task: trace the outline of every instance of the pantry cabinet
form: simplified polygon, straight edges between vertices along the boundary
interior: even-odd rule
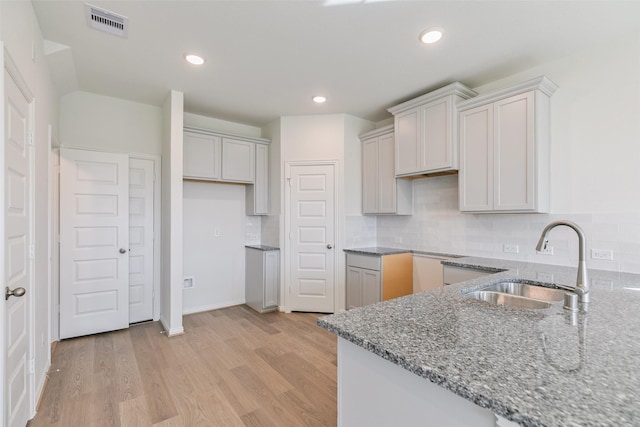
[[[549,212],[550,97],[558,87],[546,77],[539,77],[504,90],[479,96],[459,104],[460,167],[459,182],[460,211],[465,212]]]
[[[424,175],[454,171],[458,169],[457,118],[456,106],[458,102],[474,97],[476,93],[461,83],[457,82],[388,109],[394,116],[395,142],[395,176],[409,176]]]
[[[413,186],[412,181],[396,178],[394,164],[395,151],[393,125],[383,127],[359,136],[362,142],[362,206],[363,214],[387,214],[408,215],[412,214]]]

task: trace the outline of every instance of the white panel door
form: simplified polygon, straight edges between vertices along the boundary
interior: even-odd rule
[[[129,327],[129,213],[128,184],[129,172],[127,155],[65,149],[61,149],[60,192],[60,338],[67,338],[120,329]]]
[[[292,311],[322,312],[329,313],[334,312],[335,274],[335,252],[333,248],[335,241],[335,169],[333,165],[291,165],[290,170],[290,249],[289,253],[290,265],[290,306]]]
[[[29,417],[29,390],[28,359],[30,335],[29,297],[7,297],[6,290],[13,291],[17,295],[22,294],[22,288],[27,292],[31,292],[31,262],[29,254],[31,242],[30,225],[31,212],[30,177],[30,148],[28,143],[30,128],[30,105],[9,75],[5,70],[4,75],[5,97],[4,135],[2,187],[2,221],[0,228],[3,242],[2,247],[2,286],[5,293],[3,316],[3,352],[0,358],[3,382],[0,397],[3,402],[3,414],[2,425],[9,427],[24,427]]]
[[[149,159],[130,158],[129,163],[129,297],[129,322],[134,323],[153,319],[154,248],[153,231],[154,203],[153,199],[154,183],[154,161]]]

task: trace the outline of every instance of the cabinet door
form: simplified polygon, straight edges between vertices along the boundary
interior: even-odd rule
[[[264,254],[264,272],[265,270],[264,283],[263,308],[265,309],[277,307],[279,303],[278,295],[279,295],[279,251],[266,251]]]
[[[418,109],[415,108],[399,114],[394,117],[395,129],[396,151],[396,160],[395,175],[404,175],[414,173],[420,170],[419,160],[421,156],[419,140],[419,131],[420,127]]]
[[[535,208],[535,180],[534,113],[534,92],[529,92],[501,100],[494,103],[494,163],[493,167],[494,179],[494,195],[493,202],[495,211],[531,210]]]
[[[346,308],[351,309],[362,306],[362,294],[363,272],[368,270],[366,270],[356,267],[347,266],[346,295]]]
[[[222,180],[234,182],[244,182],[253,183],[255,174],[255,143],[227,138],[223,138],[222,143]]]
[[[491,104],[478,107],[459,113],[460,155],[459,192],[460,201],[460,210],[474,212],[489,211],[493,210],[493,108]]]
[[[420,107],[420,112],[422,123],[421,141],[422,147],[420,161],[420,169],[426,172],[435,172],[454,169],[457,169],[457,164],[454,164],[453,147],[452,138],[451,97],[437,100]]]
[[[216,180],[220,178],[220,142],[221,138],[216,136],[210,136],[185,132],[183,143],[183,176],[189,178],[195,178]]]
[[[246,205],[247,215],[268,215],[269,205],[269,145],[256,144],[255,151],[255,178],[254,185],[247,186],[246,191]]]
[[[380,136],[378,142],[378,167],[376,173],[378,181],[378,213],[397,213],[397,193],[396,191],[397,187],[394,164],[395,152],[395,142],[393,134]]]
[[[381,301],[381,279],[379,271],[367,270],[362,270],[362,306],[376,303]]]
[[[378,137],[362,141],[362,208],[364,214],[375,214],[379,212],[378,189],[379,174],[378,161]]]

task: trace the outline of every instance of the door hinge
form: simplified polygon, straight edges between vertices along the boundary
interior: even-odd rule
[[[29,373],[31,374],[35,374],[35,359],[30,359],[29,362]]]
[[[34,144],[34,133],[33,131],[29,131],[28,138],[28,144],[29,146],[33,146]]]
[[[29,245],[29,258],[30,260],[34,260],[35,258],[35,249],[34,245]]]
[[[154,170],[153,175],[153,182],[156,182],[156,174]]]

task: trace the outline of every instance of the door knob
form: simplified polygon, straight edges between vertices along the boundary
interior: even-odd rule
[[[11,291],[9,287],[5,287],[5,300],[8,300],[9,296],[22,297],[26,292],[25,288],[21,287],[16,288],[12,290]]]
[[[122,248],[119,250],[120,254],[125,254],[127,252],[126,249]]]
[[[326,247],[328,248],[326,249],[331,249],[334,247],[330,244],[329,243]]]

